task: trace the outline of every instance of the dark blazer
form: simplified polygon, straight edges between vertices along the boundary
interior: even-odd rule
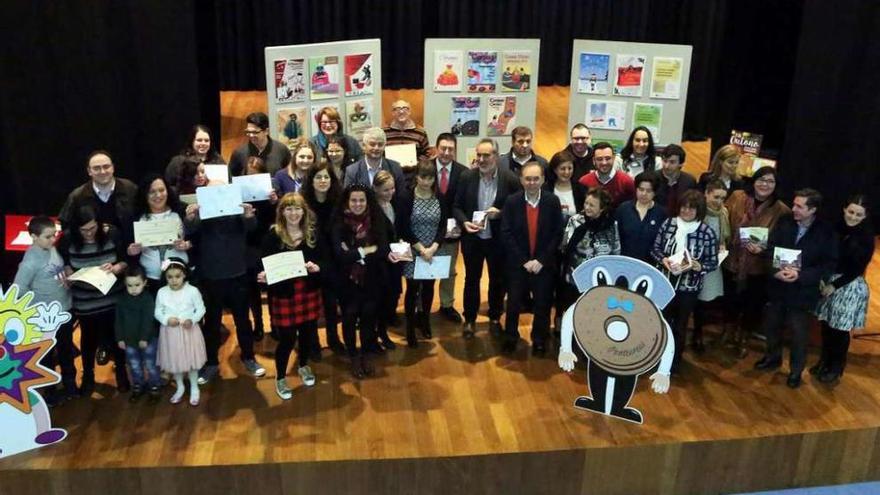
[[[797,281],[790,283],[782,282],[774,277],[777,270],[771,268],[767,290],[769,300],[782,303],[788,306],[808,310],[815,308],[819,298],[819,282],[831,275],[836,266],[838,257],[838,244],[835,233],[831,225],[822,219],[816,218],[799,242],[795,242],[799,226],[790,214],[779,220],[769,234],[766,255],[771,261],[775,247],[780,247],[801,250],[801,260],[802,266]]]
[[[451,215],[456,192],[458,188],[462,174],[469,169],[457,161],[453,161],[450,166],[449,182],[446,194],[441,194],[439,189],[440,177],[439,172],[436,180],[437,186],[437,193],[448,214]],[[436,160],[434,160],[435,167],[439,165]]]
[[[501,154],[498,159],[498,168],[510,171],[520,176],[522,166],[519,163],[512,159],[513,151],[511,150],[507,153]],[[530,161],[536,161],[541,165],[542,169],[546,171],[548,167],[548,163],[545,158],[532,152],[532,157]]]
[[[478,211],[478,200],[480,179],[480,172],[477,168],[465,171],[461,176],[453,205],[453,215],[459,225],[472,220],[474,211]],[[512,172],[498,169],[498,182],[496,196],[492,206],[502,210],[507,197],[512,194],[521,190],[520,183]],[[501,219],[497,218],[489,222],[494,238],[499,237]],[[476,234],[470,234],[463,230],[462,238],[476,237]]]
[[[543,190],[538,205],[538,220],[535,256],[530,256],[528,224],[527,220],[525,192],[518,192],[508,197],[503,208],[501,226],[501,238],[504,248],[506,258],[511,269],[519,268],[531,259],[537,259],[545,268],[554,266],[564,226],[560,203],[558,197]]]
[[[366,158],[362,158],[348,166],[345,170],[343,185],[347,187],[353,184],[360,184],[368,187],[372,187],[366,162]],[[380,168],[391,173],[394,177],[396,190],[395,197],[399,197],[401,193],[405,188],[406,183],[402,169],[399,163],[395,161],[386,159],[383,156]]]
[[[578,182],[571,182],[573,198],[576,206],[576,211],[568,212],[568,217],[582,211],[587,191],[587,188]],[[555,184],[548,181],[543,186],[543,191],[552,194],[554,193]]]
[[[412,232],[411,223],[411,219],[415,197],[413,190],[407,190],[402,196],[395,210],[395,228],[397,235],[407,242],[413,245],[419,241]],[[448,211],[440,200],[441,211],[441,215],[437,229],[432,242],[442,245],[446,234],[446,222],[449,215]]]

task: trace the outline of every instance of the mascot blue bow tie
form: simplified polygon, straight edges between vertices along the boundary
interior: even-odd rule
[[[632,301],[626,300],[619,300],[612,296],[607,299],[607,309],[611,310],[619,308],[623,310],[628,313],[632,313],[634,306]]]

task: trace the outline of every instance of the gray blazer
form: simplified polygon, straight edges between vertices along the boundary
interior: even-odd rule
[[[343,186],[347,187],[353,184],[360,184],[371,188],[372,186],[365,158],[362,158],[346,168],[343,182]],[[395,198],[399,197],[401,193],[406,187],[406,183],[402,169],[398,162],[382,158],[380,168],[391,173],[394,178],[396,187]]]

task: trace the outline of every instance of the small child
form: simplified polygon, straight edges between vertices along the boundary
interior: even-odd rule
[[[157,295],[155,311],[155,317],[160,324],[158,363],[163,370],[173,374],[177,389],[169,401],[174,405],[182,400],[185,391],[184,384],[184,372],[188,375],[190,386],[190,405],[195,406],[199,405],[198,371],[206,362],[205,342],[198,322],[205,316],[205,306],[199,290],[187,283],[188,269],[186,265],[180,258],[172,257],[163,262],[163,273],[167,285],[161,288]]]
[[[28,225],[28,231],[34,244],[26,250],[13,282],[19,287],[19,295],[33,290],[35,303],[41,302],[49,304],[57,300],[63,311],[70,312],[72,303],[71,293],[66,284],[63,259],[55,247],[56,231],[55,221],[45,216],[38,216],[31,219]],[[52,354],[53,358],[48,365],[53,369],[56,361],[61,367],[63,389],[59,394],[53,389],[47,390],[46,399],[48,404],[54,406],[77,395],[73,331],[74,322],[72,319],[59,327],[55,335],[56,347]]]
[[[160,396],[161,379],[156,363],[158,331],[153,319],[155,303],[151,293],[146,290],[147,282],[144,269],[134,264],[127,267],[124,276],[126,293],[119,298],[116,304],[115,321],[115,336],[119,348],[125,351],[133,385],[129,401],[136,402],[147,390],[149,394],[149,402],[156,403]]]

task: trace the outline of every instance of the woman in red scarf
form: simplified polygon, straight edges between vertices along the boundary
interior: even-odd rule
[[[342,296],[343,320],[343,336],[348,354],[351,359],[351,373],[356,378],[374,375],[374,370],[364,350],[364,343],[375,342],[376,320],[380,293],[386,285],[385,264],[383,260],[388,256],[389,247],[383,214],[369,188],[359,185],[352,185],[344,191],[337,208],[332,234],[333,251],[343,279]],[[361,334],[361,350],[357,345],[357,330],[359,326]]]

